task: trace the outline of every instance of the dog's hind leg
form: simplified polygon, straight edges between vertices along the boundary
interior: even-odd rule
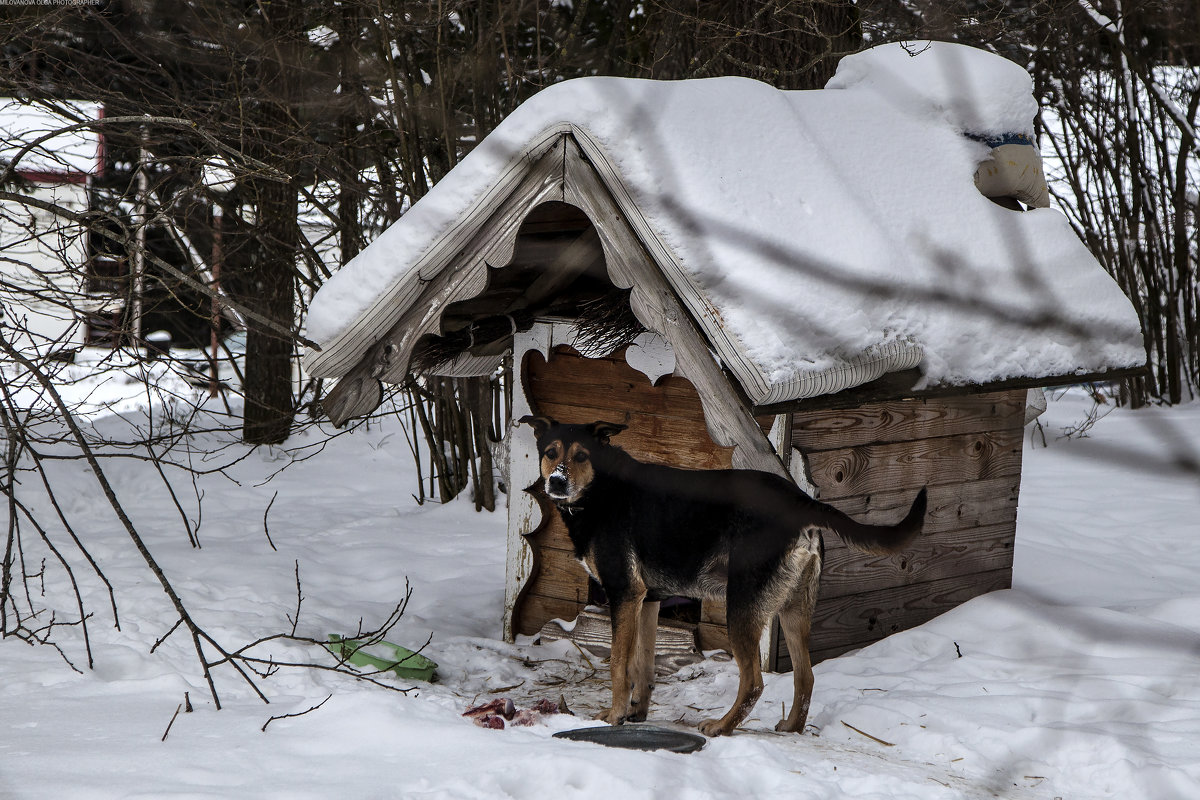
[[[809,639],[812,617],[819,586],[820,558],[814,553],[805,565],[792,595],[779,613],[779,619],[793,667],[794,683],[794,700],[788,717],[777,724],[775,730],[782,732],[802,732],[807,719],[814,682],[809,649]]]
[[[637,639],[629,664],[629,677],[632,697],[628,720],[639,722],[647,719],[655,675],[655,644],[660,602],[643,602],[637,625]]]
[[[705,720],[698,726],[701,733],[707,736],[727,735],[746,718],[762,694],[764,686],[760,664],[759,643],[766,621],[756,608],[742,606],[727,608],[729,641],[739,670],[739,683],[737,695],[732,707],[722,718]]]

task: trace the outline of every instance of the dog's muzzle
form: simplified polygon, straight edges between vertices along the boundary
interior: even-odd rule
[[[569,495],[569,482],[564,465],[559,464],[551,474],[546,479],[546,492],[553,499],[559,500],[566,499]]]

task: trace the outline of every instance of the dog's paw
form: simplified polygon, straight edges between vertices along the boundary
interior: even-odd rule
[[[604,708],[593,717],[593,719],[606,722],[611,725],[616,726],[621,725],[631,717],[625,715],[608,708]]]
[[[785,719],[778,722],[774,727],[774,731],[784,733],[796,732],[803,727],[803,722],[798,726],[790,724],[789,720]]]
[[[710,737],[715,737],[729,734],[729,729],[725,727],[722,719],[709,719],[701,722],[698,726],[699,731],[704,735]]]

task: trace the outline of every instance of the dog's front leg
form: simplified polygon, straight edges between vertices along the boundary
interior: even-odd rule
[[[612,691],[612,706],[602,718],[612,725],[620,725],[629,718],[631,694],[630,671],[633,654],[637,644],[638,624],[642,609],[645,591],[618,599],[610,597],[610,604],[612,623],[612,646],[610,660]]]
[[[651,602],[643,601],[637,627],[637,638],[629,668],[629,676],[632,699],[629,720],[637,722],[645,721],[648,715],[655,673],[655,645],[660,602]]]

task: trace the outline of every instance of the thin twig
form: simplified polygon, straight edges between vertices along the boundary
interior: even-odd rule
[[[884,740],[865,732],[850,724],[842,720],[842,724],[846,727],[867,738],[887,747],[894,747],[895,744]]]
[[[184,704],[180,703],[177,707],[160,741],[165,741],[168,735],[170,730],[179,714]]]
[[[278,495],[278,491],[276,491],[265,509],[263,517],[263,523],[264,533],[272,549],[277,552],[277,549],[272,540],[269,531],[267,518],[270,510],[274,502]]]
[[[204,654],[200,639],[202,637],[223,656],[265,703],[270,702],[258,686],[215,640],[196,624],[176,590],[134,526],[102,468],[77,421],[47,374],[1,336],[0,348],[7,356],[30,372],[53,402],[89,466],[109,505],[149,569],[153,573],[178,614],[191,633],[194,647],[215,705],[220,710],[220,702],[210,668],[224,661],[210,663]]]
[[[150,649],[149,653],[153,654],[158,647],[168,638],[169,638],[174,631],[178,629],[183,622],[183,618],[179,618],[174,624],[165,634],[158,639]]]
[[[268,725],[275,720],[299,717],[316,710],[323,706],[332,696],[332,693],[316,705],[302,712],[278,715],[270,717],[264,724],[261,729],[262,732],[265,732]]]
[[[162,462],[154,451],[151,443],[147,441],[145,446],[149,454],[149,461],[151,462],[166,488],[170,497],[179,513],[186,531],[189,542],[193,548],[200,549],[201,545],[183,508],[173,486],[163,470]],[[149,408],[154,408],[152,403]]]
[[[295,616],[290,620],[292,624],[291,629],[291,636],[295,638],[300,615],[301,606],[303,598],[299,570],[299,562],[297,558],[294,562],[295,577],[297,596],[297,602]]]

